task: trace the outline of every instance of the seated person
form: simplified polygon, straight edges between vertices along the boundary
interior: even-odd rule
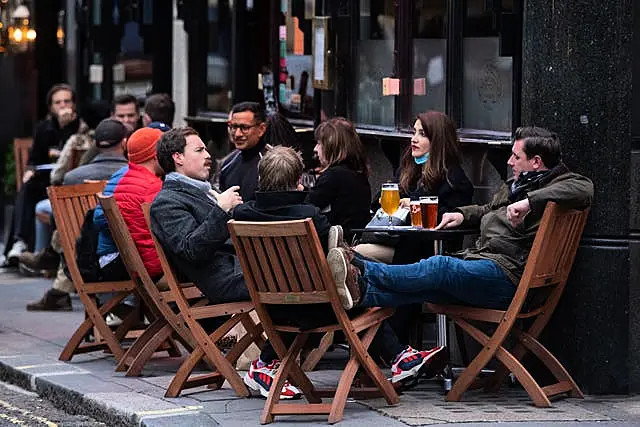
[[[234,219],[246,221],[282,221],[312,218],[320,241],[326,254],[330,227],[328,219],[321,213],[319,208],[305,201],[307,195],[300,183],[304,167],[302,158],[293,148],[278,146],[269,150],[260,161],[258,165],[259,183],[254,200],[236,206],[233,211]],[[392,382],[407,381],[416,378],[435,359],[436,355],[444,355],[443,348],[439,347],[429,352],[417,351],[407,345],[402,345],[388,323],[384,322],[378,332],[374,345],[379,348],[386,362],[392,365]],[[285,306],[272,310],[271,314],[276,322],[294,323],[298,326],[309,328],[323,325],[334,320],[332,309],[324,304],[310,306]],[[260,368],[270,360],[277,358],[276,354],[263,351],[259,360],[253,362],[245,378],[245,384],[254,389],[258,389],[260,385],[257,379],[260,374]],[[282,338],[287,346],[292,344],[294,336],[285,333]]]
[[[557,135],[543,128],[525,127],[516,130],[511,156],[508,161],[514,177],[501,187],[490,203],[483,206],[466,206],[445,214],[436,229],[458,227],[480,227],[480,235],[475,248],[468,249],[454,256],[434,256],[410,265],[389,265],[367,261],[342,247],[329,252],[328,261],[341,294],[343,307],[396,306],[406,304],[428,302],[443,304],[456,304],[503,310],[510,304],[522,274],[547,202],[552,201],[572,209],[584,209],[590,206],[593,196],[593,184],[588,178],[572,172],[561,162],[561,147]]]
[[[106,184],[103,194],[108,195],[113,195],[125,221],[146,268],[151,278],[157,280],[162,276],[162,268],[141,208],[142,203],[151,203],[162,187],[162,180],[158,178],[164,174],[158,163],[156,153],[156,145],[162,135],[160,129],[142,128],[133,133],[127,141],[128,165],[115,172]],[[119,255],[117,247],[111,235],[102,206],[98,205],[94,212],[94,226],[98,233],[98,243],[97,254],[103,280],[108,281],[128,280],[129,276]]]

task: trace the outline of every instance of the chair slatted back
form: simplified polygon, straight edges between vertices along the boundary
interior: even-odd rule
[[[17,192],[20,191],[23,184],[22,180],[30,154],[30,151],[33,145],[33,138],[14,138],[13,145],[15,164],[16,186]]]
[[[583,211],[564,209],[554,202],[549,202],[546,208],[533,244],[523,277],[528,282],[528,286],[532,288],[559,285],[564,283],[567,279],[572,266],[589,210]]]
[[[80,235],[85,216],[88,210],[96,207],[97,203],[96,194],[102,191],[106,184],[106,180],[94,183],[88,183],[76,185],[60,186],[51,186],[47,188],[47,192],[52,205],[52,208],[58,231],[59,230],[61,241],[68,267],[73,279],[74,284],[79,284],[84,283],[81,275],[75,262],[76,256],[76,242]]]
[[[302,220],[258,223],[232,220],[228,223],[232,238],[241,264],[249,290],[258,297],[254,300],[266,304],[302,304],[331,302],[331,294],[337,295],[337,291],[312,220]]]

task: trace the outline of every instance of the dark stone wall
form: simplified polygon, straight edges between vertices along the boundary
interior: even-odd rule
[[[630,284],[635,290],[637,274],[631,275],[629,238],[631,214],[630,203],[631,170],[632,45],[633,25],[631,0],[595,1],[547,0],[524,0],[522,102],[522,123],[541,125],[557,131],[562,137],[565,160],[571,169],[591,177],[595,186],[595,198],[582,243],[565,293],[542,341],[548,344],[573,375],[586,393],[623,393],[638,390],[638,352],[633,353],[629,337],[638,335],[635,318],[628,313],[638,311],[637,296],[630,289]]]

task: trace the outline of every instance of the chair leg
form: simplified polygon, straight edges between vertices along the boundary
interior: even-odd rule
[[[548,407],[551,405],[549,399],[541,388],[526,369],[524,367],[512,354],[502,347],[499,347],[496,352],[496,356],[516,377],[525,390],[526,390],[536,407]]]
[[[261,424],[267,424],[273,422],[273,415],[272,413],[275,405],[277,405],[280,399],[280,392],[292,368],[296,363],[296,359],[309,335],[308,333],[299,333],[283,359],[270,389],[270,392],[265,403],[261,417]]]
[[[187,382],[190,375],[195,367],[204,356],[204,352],[200,347],[196,348],[182,364],[171,381],[164,396],[167,397],[177,397],[184,388],[184,384]]]
[[[334,332],[326,332],[322,338],[318,347],[311,351],[304,361],[301,367],[303,371],[308,372],[313,371],[319,362],[328,350],[333,343],[334,339]]]
[[[115,371],[120,372],[127,370],[135,358],[145,346],[166,324],[163,320],[158,319],[149,325],[142,335],[134,342],[132,346],[128,348],[123,357],[117,365]]]
[[[137,354],[133,354],[133,359],[127,371],[126,376],[139,376],[147,362],[149,361],[162,345],[169,340],[170,344],[172,342],[171,338],[173,331],[169,325],[165,324],[141,349]],[[171,346],[169,350],[171,350]]]

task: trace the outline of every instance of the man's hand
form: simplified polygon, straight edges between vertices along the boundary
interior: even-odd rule
[[[441,222],[437,225],[435,229],[437,230],[445,228],[454,228],[460,226],[464,220],[464,217],[462,213],[458,212],[447,212],[449,213],[444,213]]]
[[[528,198],[522,200],[514,203],[507,206],[507,218],[511,224],[513,228],[517,227],[521,223],[522,223],[525,217],[531,210],[530,205]]]
[[[26,184],[34,175],[34,171],[30,169],[24,172],[22,179],[23,184]]]
[[[214,193],[215,196],[220,207],[227,212],[236,206],[243,203],[242,198],[238,193],[240,186],[232,186],[225,191],[221,193]]]

